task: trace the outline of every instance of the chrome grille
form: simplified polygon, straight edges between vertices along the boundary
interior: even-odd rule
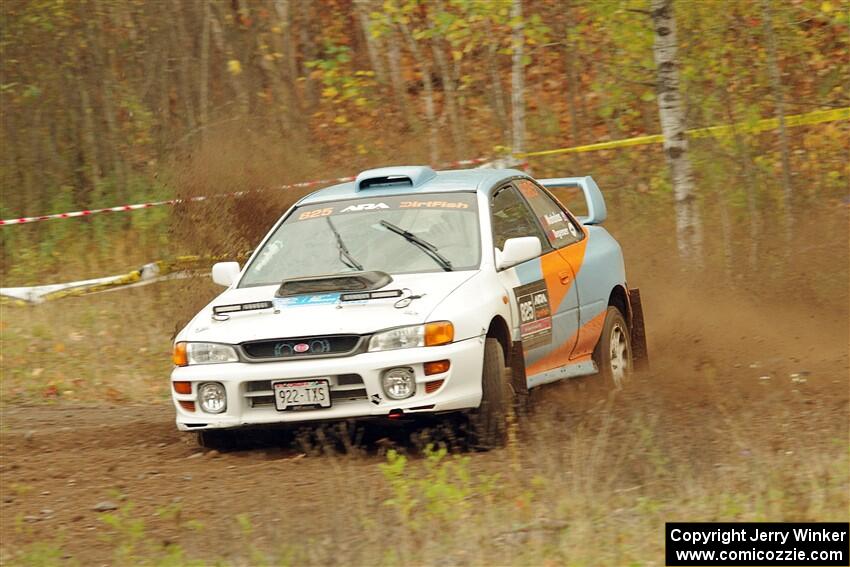
[[[250,359],[288,359],[322,357],[341,356],[353,354],[360,347],[361,339],[360,335],[327,335],[319,336],[271,339],[246,342],[240,345],[246,357]]]

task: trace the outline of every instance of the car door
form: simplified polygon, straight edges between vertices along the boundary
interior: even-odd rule
[[[553,309],[553,346],[548,354],[527,368],[527,373],[532,376],[541,372],[550,372],[548,378],[543,380],[556,379],[564,373],[551,374],[552,369],[562,369],[571,363],[580,333],[580,297],[576,279],[582,264],[587,238],[581,226],[547,191],[529,179],[519,179],[515,184],[533,212],[554,252],[544,256],[544,270],[554,282],[551,287],[558,292],[551,298]],[[555,279],[560,286],[555,286]]]
[[[541,256],[501,271],[499,277],[505,289],[509,291],[514,313],[513,330],[514,340],[521,340],[529,386],[548,381],[550,372],[564,365],[575,343],[578,326],[578,308],[576,294],[567,294],[575,277],[570,264],[552,244],[530,204],[521,194],[529,189],[521,185],[508,184],[496,191],[491,202],[491,218],[494,245],[501,250],[509,237],[535,236],[541,241]]]

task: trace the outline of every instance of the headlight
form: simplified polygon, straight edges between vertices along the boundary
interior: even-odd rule
[[[419,325],[396,328],[374,334],[370,340],[368,349],[370,352],[391,350],[405,348],[443,345],[453,341],[453,324],[447,321],[441,321]]]
[[[234,348],[228,345],[214,343],[192,342],[185,343],[181,342],[174,345],[173,362],[178,366],[234,362],[238,361],[238,357]]]
[[[227,405],[225,388],[222,384],[215,382],[201,384],[198,388],[198,397],[201,408],[204,412],[215,414],[225,411]]]
[[[399,400],[407,398],[413,395],[416,388],[414,372],[409,368],[394,368],[385,372],[382,378],[382,385],[385,393],[390,399]]]

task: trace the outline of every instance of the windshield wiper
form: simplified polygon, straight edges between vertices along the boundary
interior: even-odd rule
[[[381,220],[380,224],[395,233],[398,234],[421,249],[441,266],[444,271],[452,271],[452,265],[450,261],[438,251],[437,247],[431,243],[414,234],[399,227],[385,220]]]
[[[335,236],[340,255],[340,261],[350,268],[355,269],[359,271],[363,271],[363,266],[351,255],[344,242],[340,234],[329,217],[325,217],[330,228],[334,235]]]

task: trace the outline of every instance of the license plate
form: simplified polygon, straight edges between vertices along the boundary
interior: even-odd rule
[[[331,401],[328,380],[304,380],[297,381],[276,382],[272,384],[274,393],[276,410],[284,410],[301,407],[317,406],[323,408],[331,407]]]

